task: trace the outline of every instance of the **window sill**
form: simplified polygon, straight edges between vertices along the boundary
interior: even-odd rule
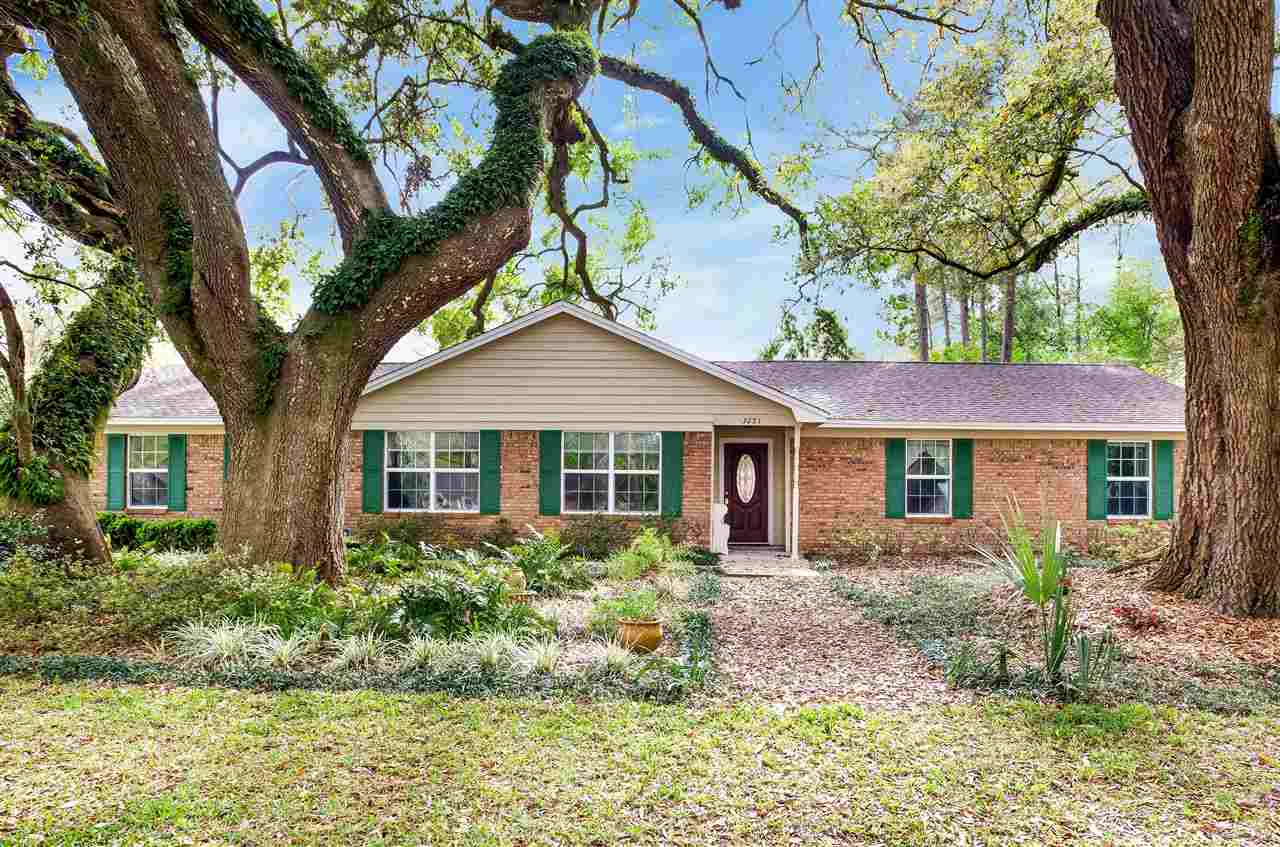
[[[384,509],[382,514],[404,514],[408,515],[423,514],[441,514],[464,515],[477,515],[481,514],[479,510],[441,510],[419,509]]]
[[[907,515],[904,519],[907,523],[930,524],[950,524],[954,522],[955,518],[949,515]]]
[[[561,509],[561,516],[588,516],[601,515],[628,518],[638,518],[657,517],[661,515],[661,511],[645,512],[625,512],[603,511],[573,511]]]

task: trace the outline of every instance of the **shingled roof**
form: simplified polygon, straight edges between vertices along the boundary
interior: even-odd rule
[[[177,420],[195,423],[220,424],[221,418],[215,403],[204,387],[183,363],[144,370],[136,385],[119,396],[110,414],[111,420]],[[373,378],[378,378],[410,363],[404,362],[384,362],[375,368]]]
[[[1184,429],[1184,390],[1127,364],[1023,364],[856,361],[844,362],[791,361],[722,361],[715,364],[826,410],[832,416],[828,424],[921,423],[943,425],[1004,424],[1018,426],[1038,424],[1177,430]]]
[[[1110,364],[1040,364],[770,361],[707,361],[623,325],[607,321],[575,305],[558,302],[414,362],[381,364],[375,371],[366,390],[367,394],[557,315],[569,315],[792,409],[799,421],[839,427],[1038,428],[1055,430],[1184,431],[1184,390],[1131,366]],[[146,371],[136,386],[121,396],[111,413],[111,421],[220,423],[219,411],[204,388],[182,364]]]

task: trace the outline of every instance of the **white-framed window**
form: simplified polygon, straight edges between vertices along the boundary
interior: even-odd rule
[[[152,509],[163,509],[168,507],[169,454],[168,435],[128,435],[127,475],[127,503],[129,508]]]
[[[569,513],[596,512],[619,514],[656,514],[660,511],[661,435],[657,432],[564,432],[562,451],[562,510]]]
[[[951,512],[951,440],[910,440],[906,441],[906,516],[949,516]]]
[[[1107,494],[1106,509],[1108,517],[1125,518],[1148,518],[1151,513],[1151,487],[1152,446],[1150,441],[1108,441],[1107,446]]]
[[[479,512],[480,432],[386,431],[385,464],[386,512]]]

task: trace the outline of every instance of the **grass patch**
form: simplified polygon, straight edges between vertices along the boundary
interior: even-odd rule
[[[1009,701],[882,714],[842,705],[780,713],[764,708],[691,709],[629,702],[595,705],[564,701],[461,700],[447,696],[373,692],[261,692],[56,683],[0,679],[0,842],[58,844],[165,843],[451,845],[528,844],[819,844],[1082,843],[1108,839],[1112,844],[1209,843],[1225,824],[1240,841],[1268,842],[1280,831],[1276,810],[1264,799],[1280,779],[1280,713],[1237,719],[1165,708],[1116,711]]]

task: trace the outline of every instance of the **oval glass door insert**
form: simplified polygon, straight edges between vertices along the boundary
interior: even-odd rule
[[[742,454],[737,465],[736,474],[736,483],[739,500],[744,503],[750,502],[753,498],[756,486],[756,473],[755,462],[750,455]]]

